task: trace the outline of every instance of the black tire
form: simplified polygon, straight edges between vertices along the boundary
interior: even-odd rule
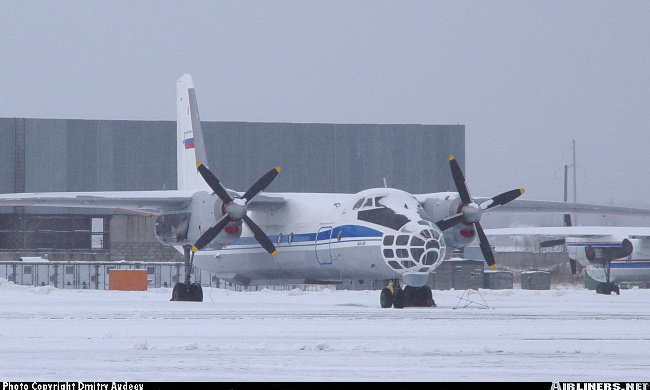
[[[423,306],[428,307],[436,307],[435,301],[433,300],[432,291],[430,287],[426,285],[420,288],[422,291],[422,295],[424,299]]]
[[[388,288],[387,287],[383,289],[382,290],[380,294],[380,304],[382,308],[390,308],[393,304],[393,295],[392,291]]]
[[[405,294],[403,290],[401,289],[395,289],[393,293],[393,307],[399,309],[400,309],[404,308],[405,304]]]
[[[183,283],[176,283],[173,288],[171,301],[184,301],[188,300],[189,297],[187,285]]]
[[[596,290],[598,294],[611,295],[612,289],[611,283],[604,283],[602,282],[597,285],[597,289]]]
[[[203,300],[203,291],[201,286],[197,283],[191,283],[189,287],[189,295],[188,300],[195,302],[202,302]]]
[[[619,286],[613,283],[612,284],[612,290],[614,293],[615,291],[617,295],[620,295],[620,291]]]
[[[410,307],[415,307],[420,306],[422,300],[420,290],[421,289],[406,285],[404,288],[404,298],[405,306]]]

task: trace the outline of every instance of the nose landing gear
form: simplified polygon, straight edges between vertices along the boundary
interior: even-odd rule
[[[380,296],[380,304],[382,308],[389,308],[392,306],[400,309],[406,307],[435,307],[437,306],[432,296],[432,291],[430,287],[426,285],[420,287],[406,286],[402,289],[398,280],[389,282],[386,288],[382,289]]]

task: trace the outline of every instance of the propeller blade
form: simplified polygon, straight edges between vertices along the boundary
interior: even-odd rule
[[[227,224],[231,221],[230,214],[226,213],[217,223],[217,224],[207,230],[197,241],[191,249],[193,253],[205,247],[209,243],[224,229]]]
[[[576,260],[570,258],[570,267],[572,276],[575,277],[577,273],[577,269]]]
[[[566,244],[565,243],[565,239],[563,238],[561,239],[557,239],[544,241],[539,244],[539,247],[543,248],[557,246]]]
[[[275,167],[263,176],[246,191],[242,198],[245,199],[246,203],[250,202],[258,193],[262,191],[273,181],[280,171],[280,167]]]
[[[468,205],[472,202],[470,194],[466,184],[464,176],[460,167],[454,156],[450,154],[449,158],[450,166],[453,180],[454,180],[456,188],[461,198],[462,203]]]
[[[275,247],[271,241],[258,225],[253,222],[247,215],[244,215],[243,218],[244,221],[248,227],[253,233],[255,238],[262,247],[273,256],[277,256],[277,251]]]
[[[474,226],[477,232],[479,240],[479,245],[486,262],[490,269],[495,269],[495,258],[488,240],[479,222],[475,222]]]
[[[480,204],[480,206],[483,210],[487,210],[494,207],[498,206],[503,205],[515,199],[524,193],[526,191],[522,188],[520,189],[516,189],[505,192],[494,197]]]
[[[206,166],[199,162],[196,163],[199,172],[203,178],[209,186],[214,192],[224,203],[228,203],[232,202],[232,198],[218,180]]]
[[[444,231],[454,226],[459,223],[463,220],[464,214],[460,213],[446,218],[437,222],[436,223],[436,224],[441,231]]]

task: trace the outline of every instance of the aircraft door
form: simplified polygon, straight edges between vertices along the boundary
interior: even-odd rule
[[[331,247],[331,236],[333,230],[331,226],[321,227],[318,231],[315,240],[315,249],[316,259],[319,264],[332,264]]]

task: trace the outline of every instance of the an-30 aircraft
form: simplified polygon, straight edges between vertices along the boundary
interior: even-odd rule
[[[539,247],[550,247],[565,244],[569,258],[572,274],[575,276],[577,270],[576,261],[582,265],[589,276],[599,282],[596,289],[597,293],[610,295],[613,291],[620,295],[620,290],[617,283],[626,282],[650,282],[650,228],[646,227],[573,226],[562,227],[536,227],[520,228],[486,229],[486,235],[491,236],[527,236],[536,237],[540,240]]]
[[[477,235],[487,266],[494,268],[494,255],[480,223],[482,212],[509,207],[513,211],[537,211],[635,215],[650,215],[650,210],[645,210],[556,202],[514,200],[523,193],[523,189],[515,189],[490,198],[471,198],[463,174],[456,160],[450,155],[450,168],[458,192],[414,194],[391,188],[368,189],[355,194],[291,193],[263,193],[280,172],[280,167],[271,169],[244,193],[226,189],[208,167],[194,86],[190,75],[185,75],[177,81],[177,190],[157,191],[10,194],[0,195],[0,206],[52,206],[102,208],[147,212],[158,215],[154,235],[161,243],[173,246],[183,253],[186,264],[185,280],[173,287],[172,300],[203,301],[202,286],[190,282],[192,264],[221,278],[246,285],[261,285],[279,283],[334,283],[346,280],[370,279],[386,281],[387,287],[380,292],[381,307],[434,306],[431,290],[426,284],[427,278],[443,260],[448,250],[468,245]]]

